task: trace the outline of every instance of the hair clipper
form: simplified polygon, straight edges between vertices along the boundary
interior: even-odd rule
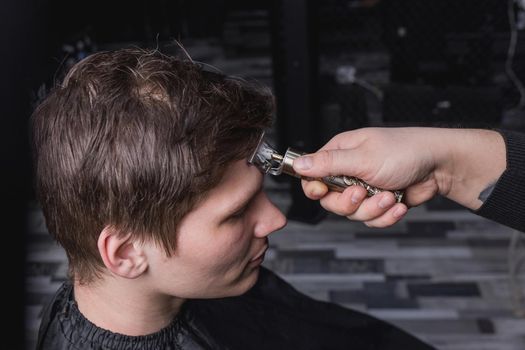
[[[339,176],[328,176],[321,178],[313,179],[304,177],[296,173],[293,168],[293,161],[297,158],[307,153],[288,148],[284,155],[281,155],[266,142],[264,140],[264,131],[260,138],[257,146],[254,152],[251,156],[248,161],[259,168],[263,173],[267,173],[276,176],[280,175],[284,173],[299,178],[303,178],[309,180],[317,180],[323,182],[331,191],[343,192],[347,187],[355,185],[363,187],[367,190],[367,195],[371,196],[385,190],[372,186],[360,179],[355,177],[341,175]],[[402,202],[404,191],[396,189],[393,193],[397,202]]]

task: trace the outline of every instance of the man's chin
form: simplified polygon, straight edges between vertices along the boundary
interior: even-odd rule
[[[214,294],[213,298],[219,298],[239,296],[245,293],[251,289],[256,283],[258,279],[259,275],[259,271],[260,267],[252,268],[245,269],[243,272],[235,281],[231,282],[227,288],[223,289],[222,294],[221,292]]]
[[[246,271],[238,282],[235,287],[235,292],[230,295],[233,296],[238,296],[243,294],[249,291],[256,283],[258,279],[259,275],[259,267],[257,267]]]

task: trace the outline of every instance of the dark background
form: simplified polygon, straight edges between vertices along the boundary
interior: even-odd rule
[[[133,45],[170,51],[175,50],[174,39],[191,48],[200,47],[196,57],[211,64],[220,54],[222,62],[262,57],[271,58],[271,71],[260,79],[269,83],[277,96],[278,106],[274,138],[279,149],[290,146],[313,151],[339,131],[368,126],[421,125],[467,127],[502,127],[525,131],[524,105],[519,105],[520,93],[505,72],[510,37],[507,0],[360,0],[301,1],[297,0],[265,1],[172,1],[164,0],[79,2],[42,0],[11,1],[1,4],[2,70],[2,156],[4,232],[4,262],[10,294],[5,299],[6,306],[15,309],[6,313],[13,330],[8,338],[14,341],[5,348],[19,348],[23,337],[23,282],[25,209],[33,199],[27,120],[38,99],[63,75],[69,66],[94,51]],[[296,183],[290,186],[292,201],[288,218],[314,223],[322,219],[324,214],[315,203],[305,201]],[[525,32],[517,28],[518,38],[512,66],[518,78],[525,81]],[[514,5],[515,18],[520,23],[519,6]]]

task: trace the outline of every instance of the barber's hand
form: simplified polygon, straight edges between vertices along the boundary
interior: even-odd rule
[[[433,153],[428,145],[428,136],[418,128],[365,128],[338,134],[316,153],[301,157],[294,161],[294,170],[303,176],[317,178],[332,175],[344,175],[358,177],[373,186],[388,190],[405,189],[403,203],[396,203],[392,192],[385,191],[367,198],[367,192],[362,186],[350,186],[341,193],[331,191],[320,181],[302,181],[303,189],[308,198],[318,200],[325,209],[339,215],[346,216],[352,220],[362,221],[369,227],[387,227],[399,221],[411,206],[416,206],[434,197],[439,190],[438,181],[434,174],[436,165]]]

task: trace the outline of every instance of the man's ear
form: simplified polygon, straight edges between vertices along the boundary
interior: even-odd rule
[[[146,271],[148,264],[148,260],[142,245],[138,241],[131,239],[130,234],[122,235],[116,228],[107,225],[101,232],[97,243],[99,252],[104,263],[108,270],[114,274],[126,278],[136,278]]]

